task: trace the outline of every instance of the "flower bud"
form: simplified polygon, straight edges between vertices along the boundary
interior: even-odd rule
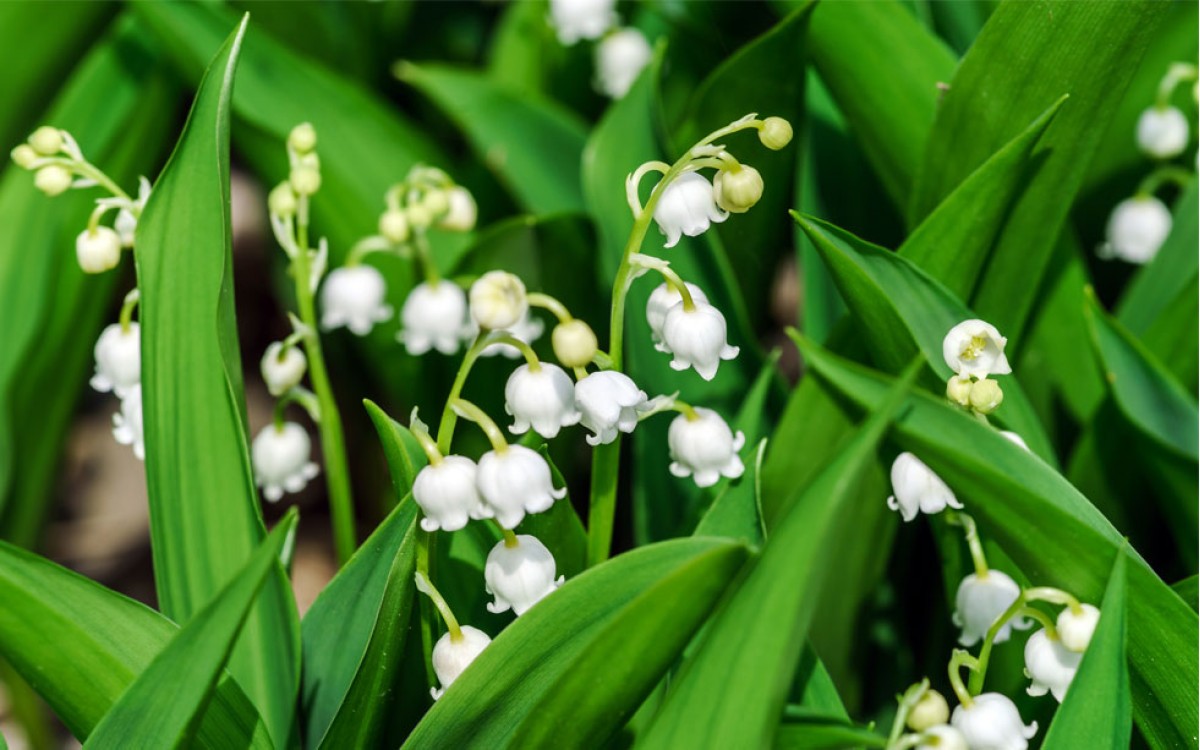
[[[401,330],[396,337],[405,345],[409,355],[420,356],[433,347],[443,354],[450,355],[458,351],[461,339],[472,335],[467,320],[467,301],[465,292],[455,283],[443,279],[435,283],[425,282],[417,285],[408,295],[401,310]]]
[[[289,177],[289,182],[293,190],[300,195],[311,195],[316,193],[321,185],[321,174],[318,167],[310,166],[299,166],[291,170]]]
[[[72,174],[70,170],[60,165],[50,165],[38,169],[35,173],[34,183],[35,187],[47,195],[53,197],[61,194],[70,188],[72,183]]]
[[[20,144],[12,149],[10,153],[13,162],[23,169],[30,169],[32,165],[39,157],[38,153],[28,144]]]
[[[1045,695],[1048,691],[1061,703],[1079,667],[1083,654],[1069,650],[1059,641],[1050,640],[1046,631],[1042,629],[1033,634],[1026,643],[1024,651],[1025,665],[1025,673],[1031,680],[1031,684],[1027,689],[1028,694],[1035,697]]]
[[[486,506],[494,512],[496,520],[503,528],[512,529],[519,525],[527,514],[544,512],[552,506],[555,500],[565,497],[566,488],[554,489],[549,465],[538,452],[518,444],[512,444],[503,451],[492,450],[482,456],[478,465],[477,486]]]
[[[587,323],[577,318],[556,325],[552,333],[552,345],[555,356],[563,365],[570,368],[585,367],[592,361],[598,350],[598,341],[595,333]]]
[[[688,415],[681,414],[673,420],[669,427],[668,436],[669,451],[672,459],[669,469],[674,476],[681,477],[693,476],[698,487],[709,487],[716,483],[722,475],[734,480],[744,473],[744,465],[738,454],[744,444],[744,434],[739,430],[735,436],[726,422],[714,411],[701,407],[695,407],[695,418],[689,419]]]
[[[294,216],[297,210],[297,198],[290,182],[283,182],[272,189],[268,196],[268,207],[271,214],[283,217]]]
[[[140,329],[137,322],[130,322],[128,331],[123,330],[121,324],[111,324],[104,329],[94,346],[95,372],[89,384],[99,392],[114,392],[118,397],[122,397],[140,382]]]
[[[328,331],[345,325],[355,335],[363,336],[369,333],[375,324],[388,320],[393,315],[393,308],[386,304],[386,283],[382,275],[376,268],[366,265],[339,267],[326,277],[321,294],[322,310],[321,327]]]
[[[984,637],[989,629],[1020,595],[1020,588],[1012,578],[1002,572],[992,569],[982,575],[970,574],[961,582],[956,595],[956,610],[953,615],[953,622],[962,629],[959,641],[962,646],[970,647]],[[1009,620],[998,632],[994,643],[1007,642],[1013,627],[1026,630],[1031,624],[1022,618],[1016,617]]]
[[[443,695],[445,691],[479,655],[491,642],[490,637],[485,633],[471,626],[461,626],[460,631],[461,635],[456,639],[450,631],[443,635],[434,646],[431,657],[434,670],[441,684],[441,688],[431,688],[431,695],[436,702]]]
[[[282,396],[300,383],[306,371],[307,363],[305,353],[297,346],[288,346],[285,350],[283,342],[273,342],[268,346],[260,364],[262,376],[270,394],[276,397]]]
[[[392,244],[397,245],[406,242],[410,235],[408,218],[403,210],[388,210],[381,215],[378,224],[379,233]]]
[[[455,186],[445,191],[449,206],[437,225],[447,231],[467,232],[472,230],[475,226],[477,218],[477,207],[473,197],[467,189],[461,186]]]
[[[620,99],[627,93],[641,72],[650,62],[653,56],[652,48],[642,32],[634,28],[625,28],[606,35],[597,46],[595,52],[596,88],[611,99]]]
[[[412,488],[413,497],[425,516],[420,521],[423,530],[430,532],[438,530],[455,531],[465,527],[469,519],[479,520],[492,517],[492,512],[485,507],[477,489],[477,468],[475,463],[468,458],[451,454],[438,463],[425,466],[418,473]]]
[[[590,374],[575,384],[575,405],[581,414],[581,424],[594,433],[585,439],[592,446],[614,442],[619,431],[631,434],[639,420],[638,412],[647,405],[647,395],[627,375],[614,371],[599,371]]]
[[[116,231],[104,226],[97,226],[94,231],[85,230],[77,237],[76,246],[78,263],[84,272],[93,274],[107,271],[115,267],[119,263],[121,251],[121,242],[120,237]]]
[[[1003,401],[1004,395],[999,383],[992,379],[985,378],[972,384],[969,397],[970,406],[976,411],[982,414],[990,414],[996,410]]]
[[[1145,264],[1153,259],[1170,233],[1173,221],[1169,209],[1159,200],[1151,195],[1131,198],[1121,202],[1115,207],[1107,225],[1105,250],[1124,261],[1136,264]]]
[[[971,750],[1026,750],[1029,741],[1037,732],[1037,721],[1025,726],[1015,705],[1008,697],[998,693],[985,693],[974,697],[969,706],[960,705],[953,711],[952,726],[960,731]]]
[[[763,145],[772,150],[779,150],[787,146],[793,138],[793,129],[789,122],[782,118],[773,116],[765,119],[762,126],[758,132],[759,138]]]
[[[1000,335],[997,329],[983,320],[971,319],[955,325],[946,335],[943,342],[943,353],[946,364],[962,378],[974,377],[985,378],[991,374],[1010,374],[1011,369],[1004,352],[1007,339]]]
[[[28,140],[30,146],[39,154],[45,156],[52,156],[60,152],[63,146],[64,140],[61,133],[58,129],[48,126],[43,126],[36,129],[30,136]]]
[[[317,134],[314,127],[309,123],[305,122],[294,127],[289,134],[288,138],[288,142],[292,149],[300,154],[306,154],[313,151],[317,144]]]
[[[1080,612],[1076,613],[1069,607],[1065,608],[1058,616],[1056,626],[1062,645],[1074,652],[1082,652],[1086,650],[1091,640],[1100,617],[1100,610],[1091,604],[1082,604]]]
[[[144,440],[144,430],[142,400],[142,386],[138,383],[130,387],[121,398],[121,410],[113,415],[113,432],[114,438],[120,445],[130,445],[136,458],[143,461],[145,457]]]
[[[547,440],[556,437],[562,427],[578,423],[581,416],[575,407],[575,389],[570,377],[558,366],[546,362],[535,367],[526,363],[520,366],[508,378],[505,388],[505,411],[515,419],[510,431],[514,434],[523,434],[531,428]]]
[[[521,279],[510,273],[498,270],[486,273],[471,285],[469,293],[471,318],[482,328],[493,330],[506,329],[520,321],[528,309],[525,287]]]
[[[915,750],[971,750],[961,732],[950,725],[944,723],[926,728],[923,733],[923,740],[916,746]]]
[[[418,229],[427,229],[431,224],[433,220],[433,215],[423,203],[413,203],[406,207],[405,211],[407,219],[411,227]]]
[[[1186,117],[1178,108],[1168,107],[1151,107],[1142,112],[1136,125],[1136,138],[1138,146],[1148,156],[1160,159],[1169,159],[1179,155],[1186,149],[1189,135],[1189,125]]]
[[[759,172],[751,166],[742,165],[719,171],[714,180],[714,194],[717,205],[727,211],[734,213],[744,213],[759,201],[763,192],[763,181]]]
[[[911,710],[907,718],[907,726],[917,732],[925,731],[934,726],[945,724],[949,721],[950,711],[946,700],[937,690],[929,689],[923,695],[916,705]]]
[[[423,206],[429,213],[431,217],[439,217],[449,209],[449,201],[445,191],[438,189],[427,192],[423,197],[421,202]]]
[[[729,214],[717,208],[712,184],[703,176],[695,172],[685,172],[674,179],[663,191],[654,210],[654,218],[661,232],[667,239],[664,248],[674,247],[682,235],[693,237],[700,235],[709,228],[711,222],[724,222]]]
[[[957,376],[952,376],[947,380],[946,396],[948,400],[961,406],[966,407],[970,405],[970,397],[972,382],[969,377],[965,378]]]
[[[721,360],[732,360],[739,354],[739,348],[728,345],[726,338],[726,322],[720,311],[709,303],[694,301],[693,309],[688,310],[682,301],[678,303],[669,310],[663,323],[663,345],[674,357],[670,364],[671,368],[680,371],[693,367],[704,380],[709,381],[714,378]]]
[[[891,468],[890,476],[894,495],[887,498],[887,504],[890,509],[900,511],[904,521],[911,521],[921,512],[931,515],[942,512],[946,507],[959,509],[963,507],[948,486],[927,466],[911,453],[905,452],[898,455]]]
[[[251,449],[252,461],[256,482],[263,490],[264,497],[270,502],[277,502],[285,492],[294,493],[302,491],[310,480],[316,477],[319,472],[317,465],[310,460],[311,440],[304,428],[294,422],[286,422],[279,426],[272,424],[264,428],[254,439]]]
[[[488,612],[499,613],[512,609],[516,616],[520,616],[563,583],[564,577],[556,577],[556,563],[552,554],[535,536],[517,534],[515,546],[509,547],[507,540],[502,540],[493,547],[486,560],[484,571],[486,591],[495,597],[495,601],[487,604]]]

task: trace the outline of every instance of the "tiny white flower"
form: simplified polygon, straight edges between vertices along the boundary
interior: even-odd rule
[[[90,381],[90,385],[99,392],[113,392],[120,397],[140,382],[140,328],[137,322],[130,322],[128,333],[123,331],[120,324],[111,324],[103,330],[94,347],[95,367],[95,374]]]
[[[527,344],[531,344],[539,338],[544,332],[544,323],[527,309],[520,319],[513,325],[499,331]],[[519,349],[507,343],[494,343],[485,347],[481,353],[484,357],[503,356],[509,359],[517,359],[523,356]],[[471,321],[472,329],[471,336],[475,335],[479,329]]]
[[[541,363],[536,370],[527,363],[515,369],[508,379],[505,388],[505,411],[515,419],[510,431],[515,434],[523,434],[532,427],[535,432],[548,439],[556,437],[562,427],[579,423],[581,416],[575,405],[575,391],[571,378],[562,368],[550,363]]]
[[[1136,128],[1137,143],[1139,148],[1149,156],[1160,159],[1170,159],[1182,153],[1187,146],[1189,135],[1189,126],[1186,116],[1176,107],[1151,107],[1142,112],[1138,120]]]
[[[996,328],[983,320],[971,319],[955,325],[946,335],[943,342],[943,354],[946,364],[962,378],[971,377],[985,378],[991,374],[1008,374],[1012,371],[1004,352],[1007,339],[999,334]]]
[[[492,513],[483,503],[477,489],[477,466],[468,458],[457,455],[449,455],[436,465],[430,464],[422,468],[414,481],[412,489],[413,498],[421,508],[424,515],[420,522],[424,531],[431,532],[438,530],[455,531],[465,527],[469,519],[479,520],[492,517]]]
[[[461,340],[470,334],[470,327],[467,320],[467,301],[465,292],[456,284],[443,280],[433,284],[427,282],[419,284],[410,292],[401,309],[402,328],[396,336],[405,346],[409,354],[419,357],[433,347],[443,354],[450,355],[458,351]]]
[[[472,284],[469,292],[471,317],[477,325],[484,329],[495,330],[507,329],[517,324],[528,311],[528,304],[525,286],[519,277],[504,271],[490,271],[482,276]]]
[[[468,232],[474,228],[477,218],[477,206],[473,197],[467,189],[461,186],[454,186],[446,191],[446,197],[448,204],[445,215],[438,222],[439,227],[449,231]]]
[[[668,311],[683,299],[678,291],[664,282],[657,287],[651,294],[647,302],[646,311],[647,321],[651,329],[652,340],[657,350],[664,353],[669,351],[663,343],[663,328]],[[684,282],[695,303],[708,302],[706,294],[697,286],[689,282]]]
[[[698,236],[708,229],[711,222],[724,222],[730,214],[717,208],[713,185],[703,176],[695,172],[687,172],[679,176],[666,187],[659,199],[654,212],[654,219],[667,239],[664,247],[670,248],[676,245],[682,234],[691,237]]]
[[[300,383],[307,369],[307,358],[299,346],[288,346],[285,350],[283,342],[273,342],[267,347],[260,364],[262,376],[270,394],[276,397],[281,396]]]
[[[310,460],[311,441],[305,429],[297,423],[285,422],[280,427],[270,424],[261,430],[252,443],[251,453],[256,482],[263,490],[264,497],[270,502],[277,502],[285,493],[299,493],[319,472],[317,465]]]
[[[38,154],[45,156],[53,156],[62,150],[64,143],[62,131],[51,126],[40,126],[28,137],[28,142]]]
[[[114,227],[120,238],[122,246],[130,249],[134,246],[137,221],[137,217],[127,208],[120,209],[114,222]],[[139,213],[145,206],[151,191],[151,184],[147,178],[141,177],[139,181],[139,193],[135,203]]]
[[[570,45],[582,39],[597,39],[618,22],[618,18],[615,8],[616,0],[550,0],[550,18],[561,44]]]
[[[582,416],[581,423],[594,433],[585,439],[592,446],[610,443],[616,439],[618,431],[631,433],[638,423],[638,413],[648,405],[647,394],[636,386],[633,380],[623,373],[612,371],[596,371],[577,382],[574,387],[575,404]]]
[[[1079,667],[1083,654],[1069,650],[1060,641],[1051,641],[1045,630],[1041,629],[1029,637],[1024,650],[1025,673],[1031,680],[1031,685],[1026,689],[1030,696],[1043,696],[1049,691],[1061,703]]]
[[[991,568],[982,576],[973,573],[965,577],[956,593],[956,609],[953,615],[953,623],[963,629],[959,639],[961,645],[970,647],[984,637],[991,626],[1016,600],[1020,593],[1020,588],[1010,576]],[[998,632],[995,643],[1008,641],[1012,628],[1027,629],[1032,624],[1020,617],[1013,617]]]
[[[1106,242],[1101,248],[1101,255],[1105,257],[1115,257],[1133,264],[1144,264],[1152,261],[1171,231],[1173,221],[1170,211],[1163,202],[1152,196],[1132,197],[1121,202],[1114,208],[1107,225]]]
[[[900,511],[904,521],[911,521],[921,512],[931,515],[942,512],[946,507],[959,509],[963,507],[948,486],[925,464],[912,453],[905,452],[898,455],[892,465],[890,474],[894,495],[888,497],[887,504],[890,509]]]
[[[996,693],[984,693],[974,698],[970,707],[958,706],[954,711],[951,722],[953,726],[961,732],[971,750],[1026,750],[1029,741],[1037,732],[1037,721],[1025,726],[1014,703],[1004,695]]]
[[[701,407],[695,407],[696,419],[689,419],[684,413],[675,418],[669,426],[668,437],[669,450],[672,460],[669,469],[672,474],[680,478],[692,476],[698,487],[713,486],[722,475],[733,480],[739,477],[744,473],[744,465],[738,454],[745,442],[744,434],[740,431],[734,434],[726,422],[714,411]]]
[[[1001,430],[1000,434],[1008,440],[1028,452],[1031,452],[1028,446],[1021,436],[1015,432]]]
[[[492,641],[486,633],[470,626],[460,626],[461,636],[456,639],[448,632],[441,637],[433,648],[431,657],[434,670],[441,684],[441,688],[431,688],[431,694],[434,700],[440,699],[450,685],[454,682]]]
[[[711,380],[715,377],[720,361],[734,359],[740,351],[738,347],[730,346],[726,339],[727,328],[724,316],[717,308],[707,303],[694,300],[694,308],[688,311],[682,301],[668,310],[663,326],[663,347],[674,356],[670,364],[671,368],[680,371],[692,366],[704,380]]]
[[[1081,604],[1082,611],[1077,614],[1073,612],[1070,607],[1065,608],[1057,617],[1056,628],[1062,643],[1067,648],[1076,652],[1081,652],[1085,651],[1091,640],[1100,617],[1100,610],[1095,606],[1088,604]]]
[[[925,740],[916,745],[916,750],[970,750],[966,739],[959,730],[948,724],[941,724],[930,727],[923,732]]]
[[[393,310],[386,302],[386,282],[378,269],[368,265],[359,265],[338,268],[329,273],[323,285],[321,299],[323,312],[321,322],[322,329],[329,330],[344,326],[359,337],[368,334],[376,323],[384,322],[392,316]]]
[[[554,489],[549,464],[538,452],[523,446],[514,444],[509,446],[502,452],[490,451],[482,456],[478,464],[477,487],[485,503],[494,513],[496,519],[503,528],[512,529],[519,525],[526,515],[543,512],[549,509],[555,500],[565,497],[566,488]]]
[[[105,272],[117,266],[120,260],[121,248],[121,239],[116,231],[106,226],[97,226],[94,231],[86,229],[77,236],[76,244],[77,260],[82,270],[87,273],[93,274]]]
[[[632,28],[624,28],[607,35],[601,40],[596,49],[596,88],[611,99],[620,99],[627,93],[641,72],[651,61],[653,54],[650,44],[639,30]]]
[[[495,601],[487,604],[489,612],[500,613],[510,609],[519,617],[535,604],[560,586],[564,580],[563,576],[556,577],[556,563],[552,554],[541,541],[531,535],[516,535],[517,545],[510,548],[504,539],[496,544],[487,557],[484,572],[487,592],[495,597]]]
[[[122,398],[120,411],[113,415],[113,431],[114,437],[119,444],[132,446],[134,454],[139,460],[144,460],[145,456],[142,399],[142,389],[140,384],[135,384],[129,388]]]

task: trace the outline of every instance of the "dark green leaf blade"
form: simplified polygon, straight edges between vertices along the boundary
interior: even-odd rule
[[[417,473],[427,464],[428,460],[417,439],[408,428],[390,417],[377,405],[368,399],[364,401],[364,405],[375,427],[384,450],[392,481],[396,502],[410,492]]]

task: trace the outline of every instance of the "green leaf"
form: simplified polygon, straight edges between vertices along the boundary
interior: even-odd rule
[[[399,709],[401,696],[397,686],[413,607],[417,508],[410,495],[405,497],[319,595],[302,622],[304,674],[301,695],[305,747],[378,747],[389,716]],[[389,451],[389,468],[394,472],[402,470]]]
[[[250,459],[232,288],[229,215],[229,107],[234,67],[246,21],[242,22],[218,53],[199,90],[184,131],[139,220],[136,259],[141,302],[142,384],[147,476],[156,585],[163,613],[185,624],[237,574],[265,535]],[[285,745],[292,732],[298,668],[299,633],[295,603],[283,569],[276,567],[244,629],[230,661],[230,669],[262,713],[276,744]]]
[[[179,627],[158,613],[61,566],[0,541],[0,597],[6,605],[0,609],[0,654],[29,682],[77,739],[84,741],[123,694],[180,632]],[[198,728],[197,743],[203,747],[273,748],[263,721],[236,682],[227,675],[221,680]]]
[[[862,747],[881,748],[886,747],[886,739],[868,728],[857,726],[837,716],[827,716],[789,706],[777,730],[772,747],[776,750],[835,750],[848,747]]]
[[[957,60],[951,51],[916,20],[899,1],[880,2],[843,2],[821,3],[813,15],[809,39],[813,62],[852,130],[856,133],[869,161],[896,205],[902,207],[907,203],[920,162],[921,149],[926,140],[940,96],[938,84],[951,81]],[[1024,124],[1033,120],[1034,113],[1020,121]]]
[[[196,737],[197,724],[204,708],[211,698],[239,633],[260,590],[278,566],[285,549],[293,546],[298,515],[293,507],[224,589],[177,633],[124,693],[87,739],[84,747],[178,747],[190,745]]]
[[[1015,341],[1021,337],[1051,257],[1052,248],[1100,140],[1167,5],[1155,3],[1073,3],[1053,7],[1011,1],[999,6],[961,63],[937,111],[909,202],[909,224],[916,224],[973,171],[1065,93],[1071,97],[1040,142],[1037,155],[1045,159],[1013,207],[981,285],[969,302],[978,313]]]
[[[391,477],[396,501],[410,493],[417,473],[428,463],[428,459],[418,440],[408,428],[390,417],[372,401],[366,399],[363,403],[376,429],[385,454]]]
[[[483,74],[436,65],[417,65],[402,61],[392,69],[401,80],[415,87],[444,110],[464,133],[479,159],[497,175],[527,212],[538,214],[583,210],[584,204],[581,188],[579,166],[587,134],[585,125],[575,114],[552,101],[533,95],[520,95],[498,85]]]
[[[984,425],[948,405],[943,399],[915,392],[895,422],[892,435],[903,449],[915,453],[952,487],[971,488],[962,498],[984,537],[994,539],[1032,582],[1063,588],[1085,601],[1098,601],[1104,589],[1107,572],[1124,539],[1084,496],[1048,465]],[[1137,556],[1131,553],[1128,643],[1135,717],[1144,735],[1157,747],[1187,747],[1197,722],[1198,687],[1192,673],[1178,666],[1197,662],[1197,615]],[[863,409],[874,409],[882,402],[893,380],[804,343],[805,358],[825,382]]]
[[[787,502],[788,510],[766,544],[761,558],[754,562],[708,626],[701,647],[684,664],[672,684],[664,705],[639,745],[648,748],[699,747],[763,747],[769,745],[778,724],[821,589],[830,582],[840,538],[853,534],[860,475],[873,456],[890,418],[919,371],[916,360],[886,400],[857,433],[851,444],[812,484]]]
[[[505,628],[438,701],[405,743],[405,747],[481,747],[596,746],[618,729],[651,690],[708,615],[747,557],[743,546],[713,539],[679,539],[639,548],[593,568],[570,581]]]
[[[1200,610],[1200,579],[1196,574],[1175,583],[1170,587],[1195,611]]]
[[[1046,750],[1067,750],[1080,747],[1120,750],[1130,747],[1132,715],[1129,678],[1125,652],[1126,620],[1126,552],[1122,548],[1117,554],[1100,609],[1101,617],[1069,689],[1048,730],[1042,747]]]

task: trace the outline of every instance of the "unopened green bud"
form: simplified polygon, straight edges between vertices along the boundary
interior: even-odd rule
[[[70,188],[72,183],[72,172],[65,167],[57,165],[50,165],[37,170],[34,181],[35,187],[43,192],[48,196],[58,196]]]
[[[295,215],[297,208],[297,201],[295,192],[289,182],[283,182],[276,186],[268,195],[268,206],[271,214],[286,217]]]
[[[388,210],[381,215],[378,224],[379,233],[392,244],[402,244],[410,237],[409,221],[404,212],[400,210]]]
[[[730,168],[719,171],[714,180],[714,197],[719,207],[733,213],[743,213],[756,204],[762,196],[764,187],[762,177],[755,168],[744,165],[736,165]]]
[[[432,222],[433,216],[429,209],[422,203],[415,203],[408,206],[405,210],[409,224],[414,228],[423,230],[428,228]]]
[[[13,162],[23,169],[30,169],[39,156],[35,149],[31,146],[27,144],[21,144],[12,149],[10,154]]]
[[[762,126],[759,130],[759,138],[763,145],[772,150],[780,150],[789,144],[793,136],[793,129],[789,122],[782,118],[773,116],[765,119]]]
[[[969,399],[971,408],[984,415],[994,412],[1001,404],[1004,398],[1002,390],[998,382],[991,379],[986,379],[975,382],[971,387]]]
[[[552,333],[552,345],[556,358],[565,366],[571,368],[584,367],[592,361],[596,354],[598,347],[598,341],[594,332],[586,322],[578,319],[574,319],[556,325]]]
[[[914,731],[921,732],[937,725],[945,724],[949,721],[950,713],[946,699],[938,691],[930,689],[926,692],[912,709],[907,718],[907,725]]]
[[[961,378],[957,376],[952,376],[947,380],[946,396],[949,400],[961,406],[966,407],[970,405],[971,380],[968,378]]]
[[[425,195],[422,200],[422,204],[429,212],[431,217],[439,216],[445,213],[449,207],[449,202],[444,190],[432,190]]]
[[[298,125],[293,128],[288,137],[288,141],[293,150],[300,154],[307,154],[315,149],[317,142],[317,135],[314,127],[309,123],[305,122]]]
[[[63,139],[59,130],[49,126],[43,126],[35,130],[28,140],[31,147],[37,152],[42,155],[49,156],[59,153],[63,145]]]
[[[289,181],[293,190],[300,195],[311,195],[316,193],[319,189],[321,185],[321,175],[319,169],[311,166],[299,166],[290,172]]]

